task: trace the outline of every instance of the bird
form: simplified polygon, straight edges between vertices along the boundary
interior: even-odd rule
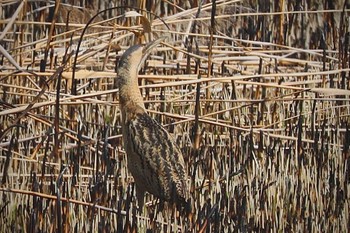
[[[138,74],[141,66],[148,56],[153,48],[157,46],[165,38],[159,38],[145,45],[139,44],[133,45],[124,52],[119,61],[117,71],[117,81],[119,88],[119,96],[121,115],[121,121],[123,140],[127,158],[127,166],[133,177],[136,188],[136,197],[138,201],[138,207],[141,212],[144,204],[144,197],[146,192],[151,194],[163,203],[165,201],[171,204],[178,206],[188,212],[191,210],[189,198],[189,190],[187,184],[188,177],[182,152],[169,132],[159,123],[148,114],[138,84]]]

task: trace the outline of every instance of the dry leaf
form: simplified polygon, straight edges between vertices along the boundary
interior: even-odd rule
[[[124,17],[140,17],[140,20],[144,30],[144,33],[150,33],[151,31],[151,24],[150,22],[146,17],[135,11],[129,11],[124,14]]]

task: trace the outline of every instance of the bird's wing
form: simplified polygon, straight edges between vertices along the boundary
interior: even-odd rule
[[[161,125],[144,112],[145,113],[137,113],[132,120],[129,120],[126,125],[129,129],[128,139],[132,141],[133,151],[142,158],[142,168],[147,170],[145,174],[151,174],[155,178],[154,182],[158,182],[157,186],[161,188],[161,192],[163,192],[164,196],[163,198],[170,200],[177,201],[177,199],[186,199],[187,196],[186,191],[186,175],[183,157],[173,138],[169,134]],[[158,194],[153,192],[154,195],[158,196],[162,194]]]

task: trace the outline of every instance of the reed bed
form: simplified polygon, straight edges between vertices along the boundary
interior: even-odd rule
[[[0,2],[0,51],[2,55],[0,67],[0,232],[273,232],[347,232],[350,228],[349,214],[350,182],[350,106],[348,6],[340,1],[325,1],[321,4],[311,1],[253,1],[243,2],[232,0],[171,2],[158,0],[152,5],[148,1],[130,2],[129,9],[121,5],[121,1],[71,1],[75,8],[62,1],[51,2],[9,0]],[[147,206],[141,214],[136,210],[132,177],[125,166],[127,158],[122,144],[118,89],[115,83],[118,59],[126,48],[135,43],[147,41],[160,35],[168,38],[152,54],[142,68],[140,74],[140,86],[149,113],[172,133],[183,152],[189,175],[193,212],[189,219],[167,205],[161,211],[151,196],[147,196]]]

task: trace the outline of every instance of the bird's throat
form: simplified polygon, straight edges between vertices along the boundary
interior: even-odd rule
[[[130,106],[138,106],[144,109],[143,97],[142,97],[138,84],[138,80],[136,79],[132,80],[128,80],[121,85],[120,88],[120,99],[121,107],[124,108]]]

